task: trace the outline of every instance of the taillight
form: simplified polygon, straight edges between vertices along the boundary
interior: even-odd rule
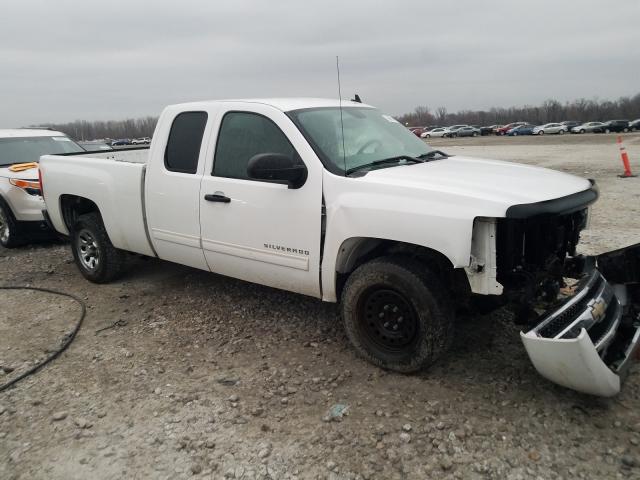
[[[9,179],[10,183],[15,186],[24,190],[31,195],[41,195],[41,185],[40,181],[30,180],[13,179]]]

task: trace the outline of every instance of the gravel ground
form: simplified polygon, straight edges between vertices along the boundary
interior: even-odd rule
[[[442,362],[420,375],[407,376],[381,371],[356,357],[347,342],[334,306],[308,298],[154,260],[133,258],[131,271],[119,282],[101,286],[88,283],[77,272],[66,245],[55,244],[0,251],[0,284],[29,285],[61,289],[84,298],[89,308],[85,323],[72,346],[49,366],[0,395],[0,479],[235,478],[310,479],[507,479],[640,478],[640,368],[636,365],[618,398],[596,399],[555,386],[538,376],[529,362],[508,313],[501,311],[485,317],[459,319],[454,347]],[[622,170],[613,136],[588,135],[538,138],[493,138],[438,140],[431,143],[448,152],[520,161],[552,167],[596,179],[603,195],[594,209],[591,231],[585,232],[583,252],[596,253],[640,241],[640,179],[617,179]],[[55,348],[72,328],[79,310],[71,301],[48,294],[0,291],[0,383],[10,379]],[[626,135],[627,148],[636,167],[640,158],[640,135]],[[120,326],[96,332],[119,321]]]

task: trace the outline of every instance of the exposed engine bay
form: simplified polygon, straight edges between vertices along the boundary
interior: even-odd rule
[[[579,278],[584,268],[584,257],[576,257],[576,248],[579,241],[581,231],[588,225],[588,209],[584,208],[578,211],[563,215],[540,216],[528,219],[501,218],[497,220],[496,237],[496,260],[497,270],[496,279],[504,288],[505,301],[515,306],[518,315],[517,322],[524,323],[535,320],[534,308],[547,309],[557,298],[563,288],[570,287],[566,282],[567,277]]]

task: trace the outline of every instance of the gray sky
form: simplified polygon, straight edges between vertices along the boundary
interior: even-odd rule
[[[553,97],[562,101],[577,98],[613,98],[640,93],[640,1],[608,2],[601,0],[549,1],[486,1],[268,0],[258,1],[182,0],[145,2],[130,0],[5,0],[0,17],[0,127],[22,126],[39,122],[109,119],[156,115],[166,104],[203,99],[281,96],[337,97],[335,56],[340,55],[343,98],[359,93],[364,100],[394,115],[409,112],[417,105],[444,106],[450,111],[538,103]]]

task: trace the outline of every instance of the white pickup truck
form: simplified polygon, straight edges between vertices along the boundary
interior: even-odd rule
[[[340,301],[346,333],[360,355],[378,366],[400,372],[414,372],[431,364],[444,354],[454,335],[454,317],[460,309],[514,304],[517,321],[523,324],[522,341],[536,369],[545,377],[564,386],[595,395],[614,396],[635,353],[640,335],[638,281],[640,277],[640,248],[635,246],[594,258],[575,255],[580,232],[588,224],[588,206],[598,198],[597,188],[591,181],[555,171],[512,163],[450,156],[429,147],[391,117],[362,103],[315,99],[271,99],[198,102],[167,107],[161,115],[149,150],[42,156],[40,163],[47,218],[59,233],[69,236],[77,267],[88,280],[99,283],[115,279],[124,269],[128,251],[335,302]]]

